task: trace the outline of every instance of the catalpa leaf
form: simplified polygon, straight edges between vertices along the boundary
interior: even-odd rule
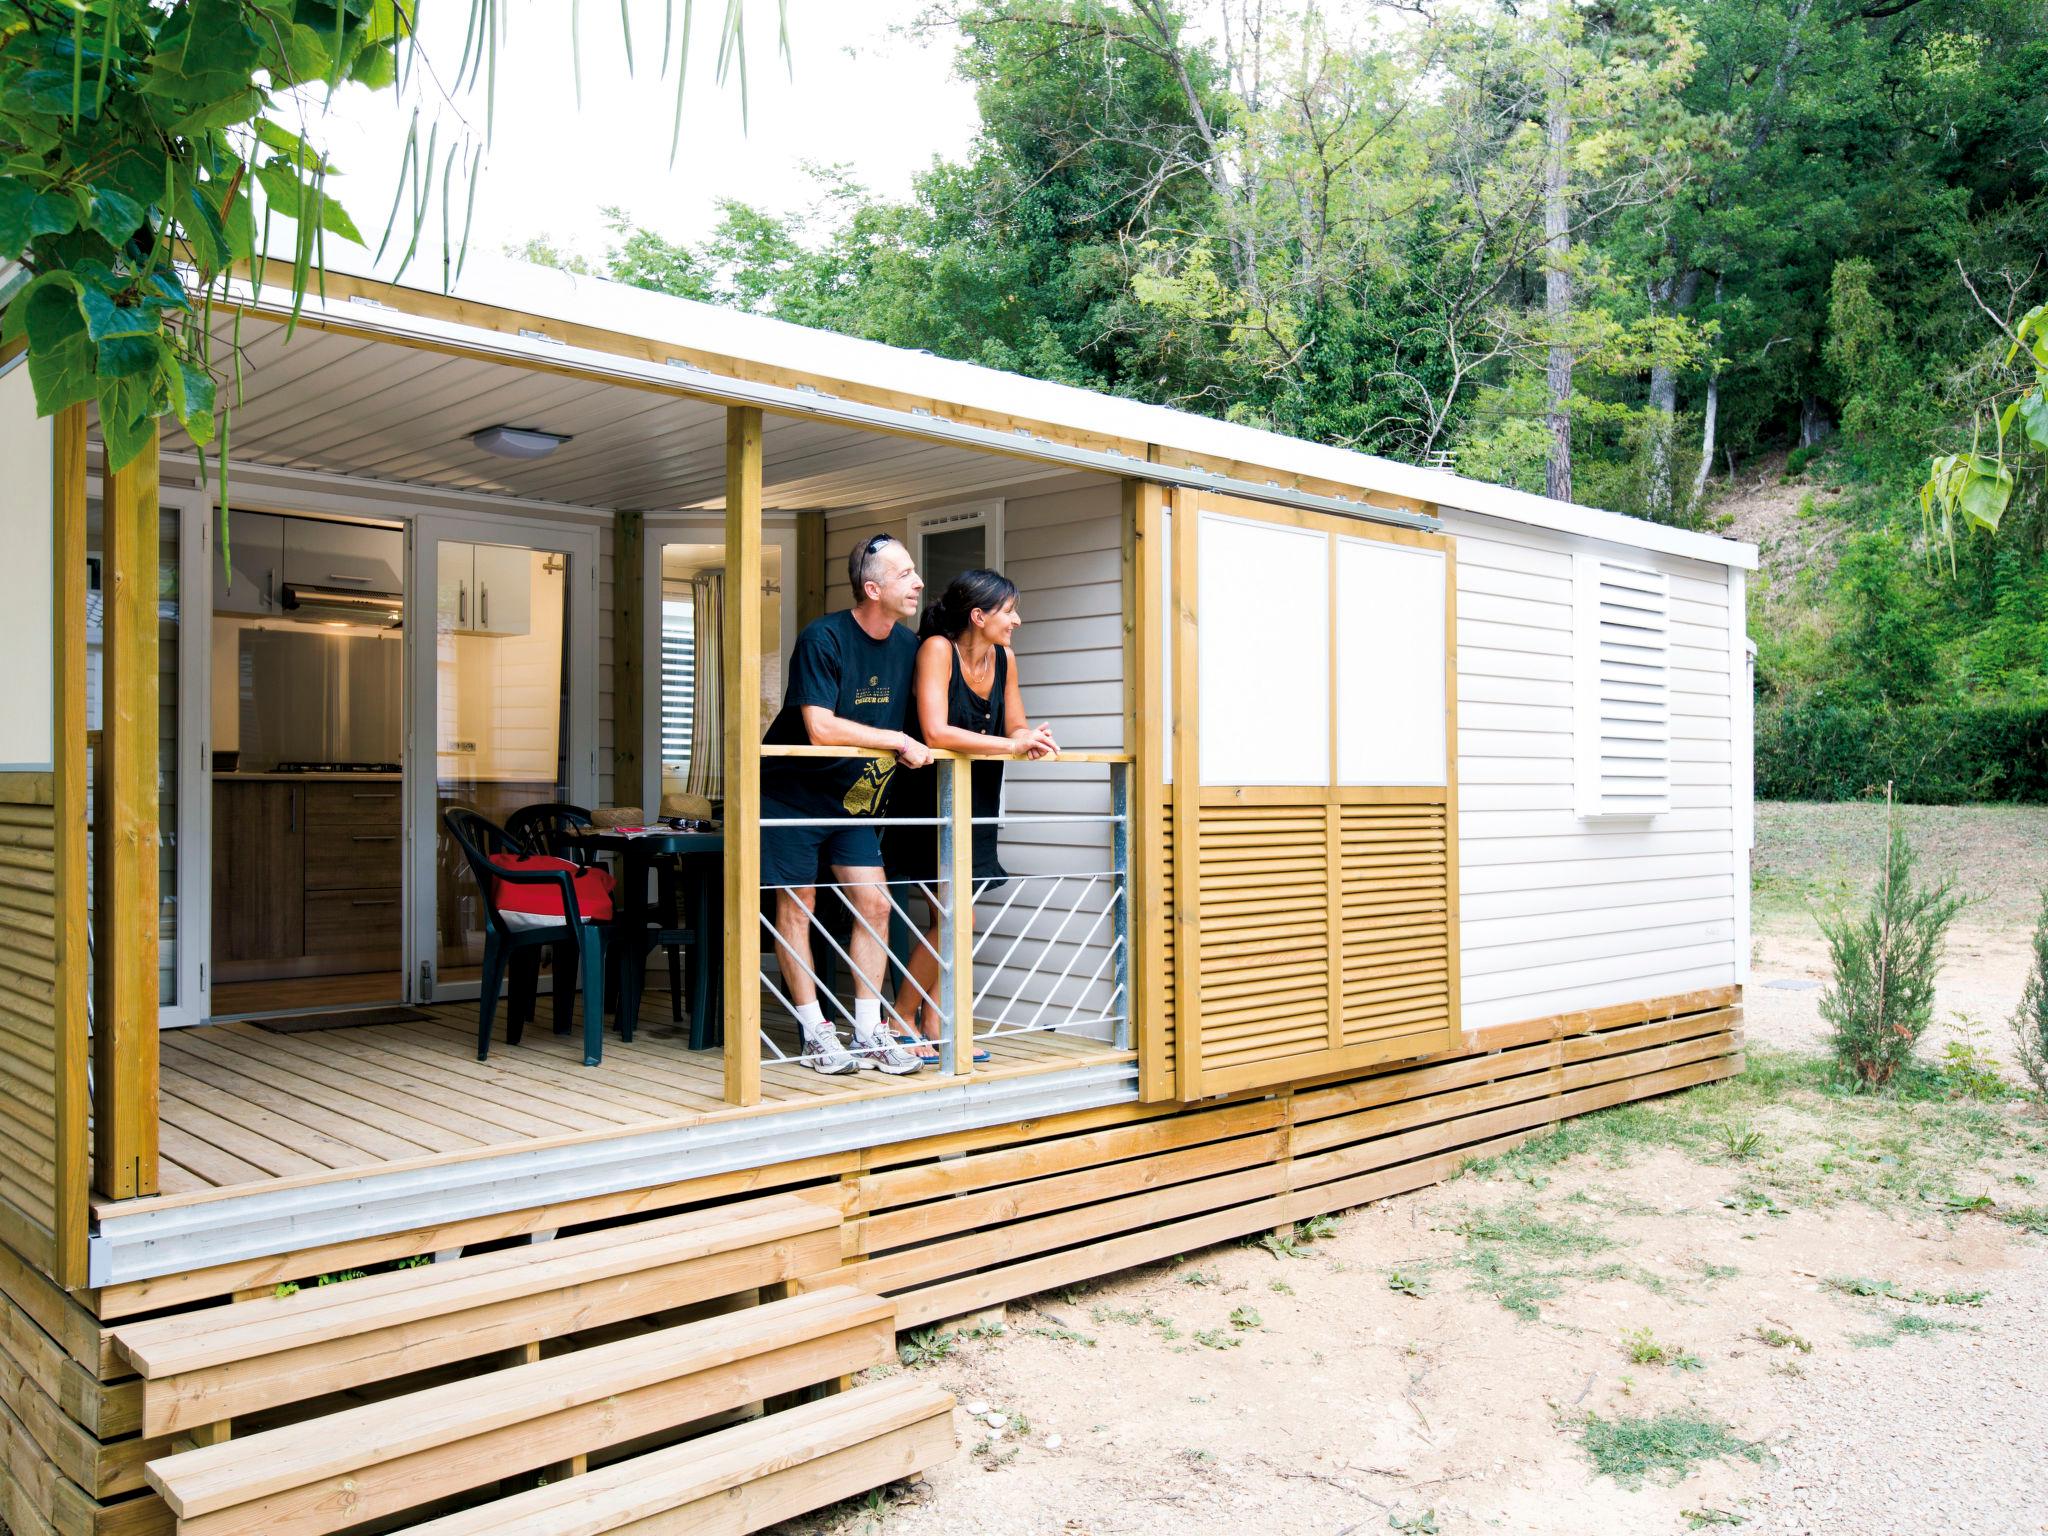
[[[2018,400],[2017,417],[2028,438],[2039,448],[2048,451],[2048,387],[2038,386]]]
[[[100,186],[94,189],[88,220],[90,227],[117,249],[124,247],[146,220],[146,211],[141,204],[110,187]]]
[[[64,234],[75,228],[79,220],[76,201],[65,193],[37,187],[17,176],[0,177],[0,259],[17,259],[37,236]]]

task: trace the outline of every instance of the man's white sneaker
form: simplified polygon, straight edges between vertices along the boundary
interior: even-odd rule
[[[904,1075],[918,1071],[922,1064],[918,1056],[895,1041],[880,1023],[866,1028],[856,1023],[854,1030],[854,1053],[862,1068],[877,1070],[889,1075]]]
[[[804,1052],[804,1064],[821,1073],[829,1075],[843,1075],[857,1073],[861,1064],[848,1052],[831,1026],[807,1027],[803,1030]]]

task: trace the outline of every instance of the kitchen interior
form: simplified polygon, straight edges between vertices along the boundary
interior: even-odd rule
[[[401,526],[238,510],[231,512],[225,558],[215,569],[211,641],[212,753],[212,1012],[215,1017],[404,1002],[405,988],[406,539]],[[436,811],[452,804],[472,805],[499,822],[520,804],[563,798],[565,790],[567,560],[560,552],[443,540],[435,546],[434,694]],[[436,966],[443,982],[474,975],[484,918],[461,860],[445,847],[435,862]]]
[[[403,1000],[404,532],[399,528],[237,510],[230,513],[224,557],[215,570],[212,624],[212,1010],[217,1015]]]

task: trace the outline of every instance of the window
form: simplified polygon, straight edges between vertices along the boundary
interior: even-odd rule
[[[1584,818],[1649,817],[1670,810],[1669,581],[1666,574],[1636,563],[1583,553],[1574,555],[1574,612],[1575,634],[1574,708],[1577,811]]]
[[[906,542],[927,589],[928,599],[935,599],[957,576],[978,568],[1000,568],[1003,556],[1002,501],[995,500],[933,509],[909,515]]]
[[[661,708],[660,729],[662,764],[681,776],[688,773],[693,725],[694,691],[694,601],[688,584],[664,593],[661,605]]]

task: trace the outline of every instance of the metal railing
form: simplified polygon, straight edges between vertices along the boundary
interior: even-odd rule
[[[940,786],[935,817],[762,818],[761,826],[929,827],[938,833],[938,882],[895,878],[859,885],[820,880],[807,909],[800,901],[809,960],[777,925],[781,886],[763,885],[759,921],[766,936],[759,975],[765,1005],[760,1036],[764,1063],[814,1065],[824,1053],[806,1047],[791,991],[813,991],[828,1025],[845,1035],[855,1020],[856,950],[881,954],[880,1015],[891,1036],[921,1035],[902,1007],[938,1021],[936,1070],[964,1076],[975,1071],[975,1046],[1035,1035],[1080,1034],[1130,1048],[1129,754],[1081,752],[1035,762],[1011,776],[1011,791],[1073,781],[1067,770],[1107,768],[1104,809],[1023,811],[979,818],[971,815],[973,755],[935,751]],[[973,877],[973,830],[991,824],[1001,829],[1102,828],[1107,837],[1063,843],[1030,836],[1004,851],[1022,863],[1057,866],[1016,870],[1000,893]],[[888,758],[892,755],[867,749],[805,746],[762,746],[762,758]],[[910,909],[920,895],[933,915],[937,944]],[[967,891],[972,921],[961,923],[955,892]]]

